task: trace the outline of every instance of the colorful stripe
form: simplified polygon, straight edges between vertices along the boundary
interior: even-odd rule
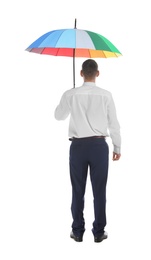
[[[83,57],[98,58],[102,58],[117,57],[121,56],[121,54],[114,52],[116,53],[109,51],[98,50],[80,49],[76,49],[75,52],[75,57]],[[27,49],[27,51],[40,54],[44,54],[56,56],[62,56],[73,57],[74,51],[74,49],[70,48],[34,48],[32,49]]]

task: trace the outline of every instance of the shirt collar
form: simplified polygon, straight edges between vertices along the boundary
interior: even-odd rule
[[[82,86],[96,86],[95,82],[84,82]]]

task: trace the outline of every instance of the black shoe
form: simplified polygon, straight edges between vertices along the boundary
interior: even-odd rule
[[[108,236],[106,232],[104,232],[104,234],[100,236],[96,237],[94,237],[94,242],[101,242],[106,239],[108,238]]]
[[[76,241],[77,242],[82,242],[83,241],[83,237],[81,236],[77,236],[73,234],[75,233],[71,232],[70,237]]]

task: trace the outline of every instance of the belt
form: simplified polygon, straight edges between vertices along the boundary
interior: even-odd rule
[[[74,137],[68,139],[71,141],[76,140],[81,140],[95,138],[106,138],[106,136],[89,136],[91,137],[86,137],[78,138]]]

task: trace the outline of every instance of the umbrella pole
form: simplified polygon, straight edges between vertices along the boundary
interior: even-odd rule
[[[75,49],[73,49],[73,88],[75,88]]]
[[[75,47],[73,50],[73,88],[75,88]],[[75,19],[74,29],[76,29],[76,25],[77,19]]]

